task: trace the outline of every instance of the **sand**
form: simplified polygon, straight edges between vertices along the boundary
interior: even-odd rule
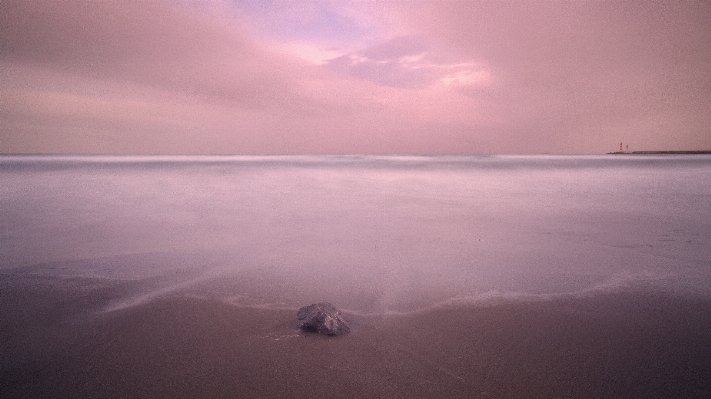
[[[101,310],[132,287],[130,282],[39,276],[6,273],[0,276],[0,397],[5,398],[132,398],[301,397],[594,398],[699,398],[711,396],[711,303],[707,300],[640,291],[599,293],[585,297],[454,306],[396,315],[346,315],[354,330],[346,336],[331,338],[297,331],[296,310],[239,307],[215,300],[176,296],[161,297],[137,306],[106,312]]]

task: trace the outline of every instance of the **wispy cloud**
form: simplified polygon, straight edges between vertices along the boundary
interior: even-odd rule
[[[402,88],[422,88],[438,84],[443,84],[447,86],[456,86],[483,85],[491,82],[491,73],[480,67],[474,62],[446,56],[444,52],[426,44],[426,40],[416,37],[397,37],[382,43],[329,60],[326,64],[327,68],[347,76],[365,80],[381,85]]]

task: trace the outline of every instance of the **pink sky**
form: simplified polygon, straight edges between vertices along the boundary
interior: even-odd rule
[[[483,153],[602,153],[618,150],[621,141],[632,150],[711,150],[711,1],[330,1],[316,2],[271,0],[71,1],[1,0],[0,5],[0,153],[196,153],[219,154],[358,153],[476,154]]]

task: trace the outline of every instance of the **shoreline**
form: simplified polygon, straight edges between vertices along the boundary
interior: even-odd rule
[[[603,292],[587,297],[444,307],[406,314],[361,316],[345,313],[353,332],[333,338],[298,331],[293,310],[238,307],[215,300],[169,295],[135,306],[107,313],[99,310],[129,287],[95,282],[88,280],[0,275],[3,297],[0,314],[7,323],[0,331],[0,397],[83,397],[433,397],[513,398],[520,397],[628,397],[708,397],[711,387],[711,300],[642,291]]]

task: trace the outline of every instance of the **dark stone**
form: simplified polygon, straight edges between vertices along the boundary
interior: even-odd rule
[[[300,308],[297,314],[301,329],[305,331],[309,331],[329,335],[339,335],[347,333],[350,331],[349,325],[343,318],[340,311],[329,303],[323,302],[322,303],[314,304]]]

